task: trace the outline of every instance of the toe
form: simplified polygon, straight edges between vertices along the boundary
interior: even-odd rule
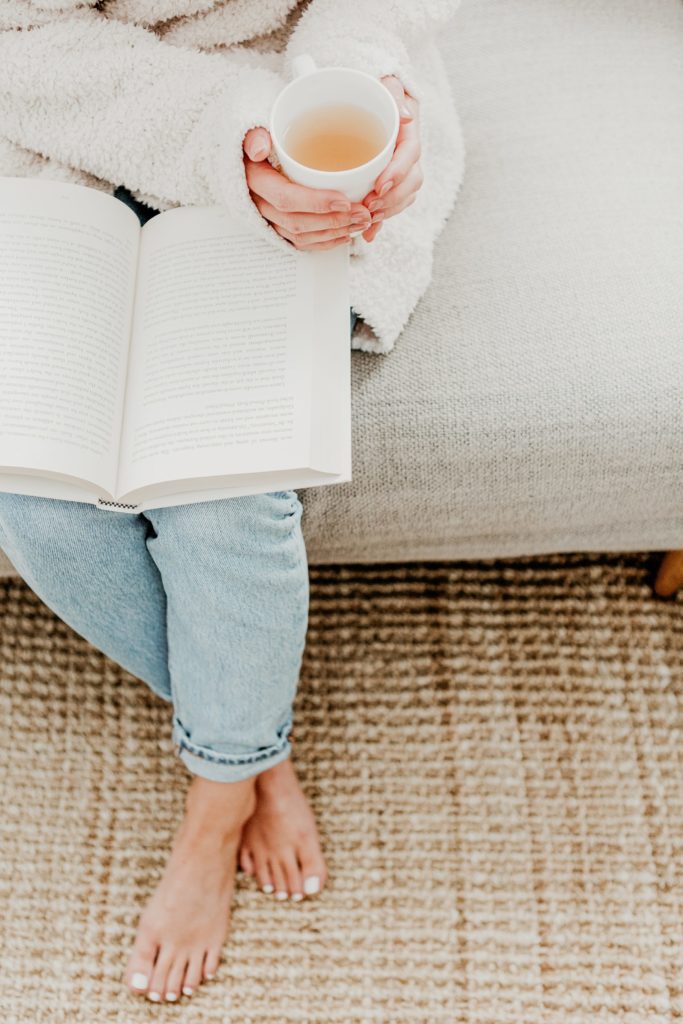
[[[327,880],[327,871],[325,863],[317,843],[312,843],[309,848],[300,850],[299,855],[299,862],[301,866],[301,872],[303,879],[303,890],[306,895],[315,895],[321,891]]]
[[[204,950],[201,951],[193,952],[190,956],[186,971],[182,989],[183,994],[190,997],[202,982],[203,970]]]
[[[246,847],[241,847],[239,855],[239,864],[241,869],[246,875],[251,876],[254,874],[254,861],[251,853]]]
[[[203,972],[203,978],[208,981],[214,978],[217,970],[220,958],[220,945],[210,947],[207,951],[204,959]]]
[[[167,981],[170,970],[174,960],[174,951],[169,947],[162,947],[159,952],[151,977],[147,994],[147,998],[154,1002],[160,1002],[164,999],[167,988]]]
[[[124,979],[131,991],[137,994],[145,994],[148,989],[158,948],[158,942],[142,928],[139,927],[134,946],[126,968]]]
[[[263,892],[270,895],[274,892],[274,886],[268,862],[266,859],[254,854],[254,867],[256,876],[259,886]]]
[[[186,953],[176,957],[171,966],[168,972],[165,989],[162,994],[164,999],[168,1002],[174,1002],[178,1000],[182,993],[188,958]]]
[[[281,866],[286,878],[288,891],[291,899],[297,902],[304,898],[303,879],[296,856],[293,850],[287,856],[283,858]]]
[[[132,992],[136,994],[146,994],[148,988],[151,968],[145,969],[138,968],[131,970],[127,983]]]
[[[289,889],[286,874],[281,863],[275,859],[270,862],[270,871],[275,889],[275,900],[286,900],[289,896]]]

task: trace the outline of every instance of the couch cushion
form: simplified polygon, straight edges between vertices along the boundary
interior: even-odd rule
[[[683,10],[677,0],[602,0],[465,0],[445,46],[468,151],[465,181],[455,211],[437,246],[434,282],[389,357],[354,354],[354,480],[348,484],[304,492],[305,530],[310,561],[480,557],[568,550],[653,549],[683,545],[683,351],[680,273],[683,262],[683,78],[680,57],[683,40]]]

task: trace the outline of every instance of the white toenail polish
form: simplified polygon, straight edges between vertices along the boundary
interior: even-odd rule
[[[304,892],[308,895],[313,895],[318,893],[320,889],[320,878],[317,876],[310,876],[304,880]]]
[[[263,893],[268,894],[272,894],[274,891],[274,886],[268,883],[263,885],[262,889]]]
[[[302,893],[293,893],[291,897],[292,901],[299,902],[297,901],[302,901],[304,897]]]
[[[288,893],[283,891],[279,891],[275,893],[275,898],[280,901],[286,900],[288,897]]]
[[[147,988],[148,982],[147,976],[139,972],[135,972],[132,977],[131,982],[132,987],[138,989],[143,990]]]
[[[149,992],[148,995],[149,1000],[150,1000],[154,1002],[159,1002],[161,1001],[161,997],[159,993],[155,992]]]
[[[176,1001],[178,997],[176,993],[172,992],[168,992],[167,994],[166,992],[166,1000],[171,1002]]]
[[[205,977],[206,980],[213,980],[213,979],[215,975],[212,973],[205,973],[204,977]]]
[[[193,988],[189,986],[184,986],[182,990],[183,994],[187,996],[191,996],[193,993]]]

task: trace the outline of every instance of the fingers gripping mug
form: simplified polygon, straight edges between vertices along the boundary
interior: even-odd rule
[[[339,190],[352,202],[359,202],[371,191],[377,177],[388,164],[393,154],[399,129],[400,115],[393,96],[378,79],[364,72],[342,67],[318,68],[311,56],[303,55],[293,60],[295,77],[278,95],[271,110],[270,132],[274,149],[282,170],[291,181],[308,187]]]

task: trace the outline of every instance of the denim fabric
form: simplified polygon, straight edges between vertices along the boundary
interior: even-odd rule
[[[67,624],[126,669],[146,682],[157,695],[172,703],[175,750],[191,772],[217,781],[239,781],[263,771],[288,757],[291,717],[307,626],[309,586],[306,553],[300,524],[302,508],[295,491],[285,491],[153,510],[133,516],[99,509],[89,504],[0,492],[0,544],[33,590]]]

